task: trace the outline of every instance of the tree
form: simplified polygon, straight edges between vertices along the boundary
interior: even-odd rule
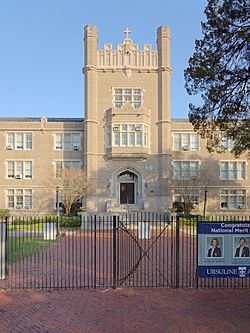
[[[50,184],[47,182],[45,182],[45,187],[44,185],[43,191],[44,195],[41,195],[41,193],[36,191],[33,196],[33,204],[32,202],[33,209],[33,213],[38,216],[44,214],[49,208],[50,202],[54,199],[52,198],[51,197]]]
[[[201,164],[197,168],[193,169],[193,168],[188,169],[187,166],[183,166],[181,171],[175,173],[173,168],[172,173],[172,186],[173,192],[175,196],[179,197],[173,205],[173,208],[178,209],[186,214],[190,214],[193,209],[199,209],[200,212],[203,208],[203,214],[205,217],[208,196],[210,195],[211,185],[216,185],[216,180],[218,177],[217,170],[218,161],[209,156],[208,158],[203,160]],[[203,201],[203,207],[200,205]]]
[[[174,194],[179,196],[181,200],[182,201],[175,201],[173,204],[173,208],[176,208],[178,212],[182,209],[185,214],[190,214],[193,208],[194,210],[196,202],[198,204],[199,197],[199,193],[202,186],[202,184],[198,178],[187,179],[183,178],[181,179],[175,179],[173,184],[174,190]]]
[[[84,171],[79,169],[71,169],[67,168],[62,171],[62,176],[59,180],[57,184],[59,187],[59,191],[62,203],[64,207],[66,215],[67,214],[69,214],[73,205],[78,201],[85,197],[87,190],[87,179],[86,175]]]
[[[205,12],[207,21],[201,23],[202,27],[203,39],[196,40],[195,45],[195,51],[193,55],[189,60],[189,65],[185,71],[185,77],[187,93],[191,95],[200,94],[202,102],[202,106],[189,105],[189,118],[195,129],[202,137],[207,139],[207,147],[210,152],[216,150],[224,150],[220,143],[220,133],[222,132],[227,137],[234,140],[234,146],[231,151],[237,156],[247,151],[249,155],[250,143],[250,114],[249,107],[250,51],[249,47],[250,43],[250,2],[247,0],[209,0]]]

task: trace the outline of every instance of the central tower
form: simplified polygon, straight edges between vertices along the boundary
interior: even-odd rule
[[[171,206],[171,126],[170,103],[170,78],[171,74],[170,61],[170,32],[168,27],[159,27],[157,31],[157,50],[152,50],[152,46],[146,43],[141,51],[129,36],[130,32],[128,28],[124,31],[125,36],[122,42],[114,50],[111,44],[105,44],[103,50],[98,50],[98,35],[96,26],[87,26],[84,28],[85,62],[83,70],[85,77],[84,166],[89,182],[89,189],[86,204],[87,209],[93,211],[156,210],[164,211]]]

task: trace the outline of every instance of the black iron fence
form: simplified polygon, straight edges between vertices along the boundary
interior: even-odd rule
[[[61,217],[60,220],[54,217],[12,217],[2,220],[0,224],[0,288],[80,288],[153,287],[240,288],[248,288],[250,284],[249,278],[198,278],[197,271],[198,248],[197,237],[197,226],[201,218],[197,216],[171,216],[167,214],[143,212],[112,215],[108,214],[86,215],[70,217]],[[216,217],[208,217],[214,221],[250,221],[247,217]]]

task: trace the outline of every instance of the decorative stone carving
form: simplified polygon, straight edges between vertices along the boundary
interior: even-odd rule
[[[47,123],[48,120],[46,116],[42,116],[40,120],[41,122],[41,129],[42,133],[43,133],[46,127]]]
[[[132,74],[132,71],[130,67],[129,69],[126,65],[124,68],[124,73],[125,77],[130,78]]]

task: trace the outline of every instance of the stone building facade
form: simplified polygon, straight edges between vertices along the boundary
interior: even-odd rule
[[[81,204],[89,211],[105,212],[110,211],[169,211],[175,201],[183,201],[183,197],[189,192],[193,202],[195,212],[202,212],[204,203],[204,194],[207,198],[207,211],[211,213],[238,213],[247,214],[249,210],[249,166],[244,156],[236,160],[229,151],[233,142],[223,139],[222,144],[226,150],[223,154],[207,153],[204,140],[198,137],[187,119],[172,119],[170,109],[170,79],[172,71],[170,65],[170,32],[168,27],[159,27],[157,31],[157,50],[153,50],[150,44],[145,44],[142,50],[131,40],[128,29],[125,30],[125,38],[115,49],[109,44],[105,44],[102,50],[98,50],[98,35],[96,26],[86,26],[84,30],[85,60],[83,71],[85,79],[85,119],[25,118],[0,118],[0,208],[7,208],[16,213],[51,213],[55,211],[55,180],[63,168],[82,168],[86,173],[89,184],[88,193]]]

